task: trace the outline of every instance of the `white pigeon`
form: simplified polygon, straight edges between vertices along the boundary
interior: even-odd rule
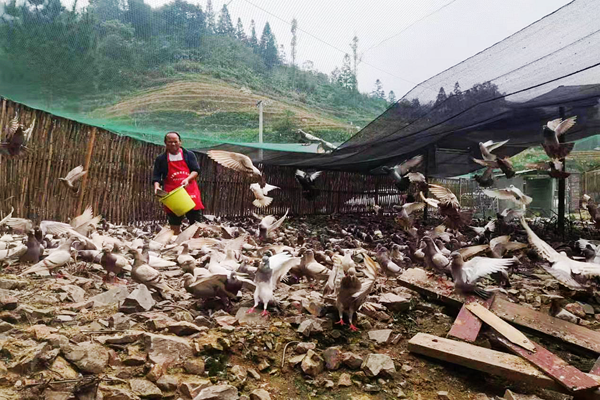
[[[49,253],[49,255],[45,258],[19,275],[25,275],[45,271],[49,272],[53,270],[61,267],[65,265],[70,262],[71,258],[71,246],[73,242],[73,238],[69,238],[64,242],[56,249]]]
[[[263,257],[262,262],[256,273],[254,282],[256,286],[254,294],[254,306],[248,310],[248,314],[254,312],[256,307],[262,302],[264,307],[261,315],[264,316],[268,315],[267,308],[269,303],[273,298],[273,293],[277,285],[293,265],[290,261],[295,257],[288,253],[281,253],[271,256],[268,251]]]
[[[260,170],[253,165],[252,160],[248,156],[238,153],[219,150],[210,150],[206,153],[209,157],[219,164],[227,168],[251,175],[256,175],[261,176],[262,174]]]
[[[79,180],[85,175],[87,174],[87,171],[84,171],[84,168],[81,164],[70,171],[65,178],[59,178],[59,181],[65,185],[68,188],[75,193],[77,193],[79,189],[74,186],[75,182]]]
[[[250,185],[250,189],[255,196],[255,200],[253,201],[253,205],[259,208],[266,207],[272,203],[273,199],[272,197],[268,197],[267,195],[270,191],[275,189],[279,189],[279,187],[271,185],[265,183],[264,188],[258,183],[254,183]]]
[[[524,208],[531,203],[533,199],[529,196],[525,195],[522,191],[514,186],[515,185],[511,185],[507,188],[501,189],[483,189],[483,191],[487,196],[504,200],[509,200],[520,206]]]

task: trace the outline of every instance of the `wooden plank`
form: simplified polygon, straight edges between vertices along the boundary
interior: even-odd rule
[[[590,374],[596,375],[600,376],[600,356],[596,361],[594,365],[590,371]]]
[[[490,310],[503,319],[511,323],[528,328],[600,354],[600,331],[593,331],[585,327],[568,322],[511,302],[497,296]],[[399,284],[437,301],[459,310],[464,300],[433,279],[427,279],[425,270],[413,268],[404,272],[397,280]]]
[[[591,390],[599,387],[600,383],[586,374],[580,371],[555,355],[543,347],[534,342],[535,352],[529,351],[509,341],[498,334],[497,338],[500,343],[516,354],[522,357],[545,372],[568,390],[574,393]]]
[[[563,392],[567,392],[564,388],[538,369],[520,357],[470,344],[423,333],[417,333],[408,343],[409,351],[476,370],[505,378],[511,381],[522,382],[538,387]],[[589,399],[600,400],[600,391],[596,390],[589,394]],[[593,375],[587,375],[591,377],[600,385],[600,378]]]
[[[489,311],[478,303],[470,303],[472,304],[465,305],[465,307],[506,339],[512,343],[532,352],[535,352],[536,348],[535,344],[531,341],[523,334],[518,330]]]
[[[447,335],[446,336],[470,342],[472,342],[476,340],[482,325],[482,321],[478,318],[466,308],[466,305],[475,302],[480,304],[487,309],[489,309],[494,300],[495,295],[484,301],[484,300],[476,296],[468,296],[465,302]]]
[[[85,160],[84,166],[84,170],[88,172],[87,174],[82,177],[81,186],[79,190],[80,192],[78,201],[77,206],[77,210],[76,215],[80,215],[83,210],[83,201],[88,179],[90,165],[91,160],[96,136],[97,129],[96,127],[92,127]]]
[[[568,322],[508,301],[499,297],[494,302],[490,310],[503,319],[509,322],[535,330],[600,354],[600,332],[591,330],[582,326]]]

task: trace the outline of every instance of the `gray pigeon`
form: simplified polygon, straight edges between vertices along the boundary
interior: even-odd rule
[[[248,314],[254,312],[259,303],[263,303],[263,309],[262,316],[268,316],[267,308],[269,303],[273,298],[273,292],[276,286],[280,281],[283,276],[285,276],[293,264],[288,262],[294,259],[289,253],[280,253],[272,256],[268,250],[263,257],[262,262],[256,273],[254,282],[256,286],[254,294],[254,298],[255,302],[253,307],[248,310]]]

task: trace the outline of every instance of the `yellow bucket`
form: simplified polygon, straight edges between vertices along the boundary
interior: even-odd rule
[[[160,198],[160,202],[170,209],[174,214],[180,217],[184,215],[188,212],[195,208],[195,203],[187,192],[184,187],[179,187],[170,192],[164,197]]]

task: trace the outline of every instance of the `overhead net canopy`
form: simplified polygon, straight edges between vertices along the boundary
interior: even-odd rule
[[[214,146],[244,153],[266,164],[364,172],[377,171],[379,166],[395,164],[416,154],[427,154],[428,173],[433,176],[457,176],[479,168],[469,158],[478,155],[478,141],[511,139],[497,153],[510,156],[541,142],[541,125],[559,116],[561,106],[566,117],[577,115],[577,124],[567,134],[568,142],[599,133],[600,64],[595,49],[600,48],[599,1],[577,0],[472,57],[414,87],[396,103],[378,93],[362,94],[356,90],[356,73],[352,74],[352,57],[345,58],[341,69],[329,75],[319,72],[310,64],[299,66],[286,55],[274,35],[291,28],[287,24],[277,32],[266,24],[265,15],[273,21],[277,16],[255,7],[230,16],[226,3],[220,10],[212,10],[209,0],[201,6],[178,0],[153,8],[141,0],[91,0],[84,6],[69,0],[0,0],[0,96],[61,116],[106,129],[116,133],[159,144],[168,130],[180,131],[185,146],[203,151]],[[298,127],[339,146],[329,154],[315,154],[312,147],[284,144],[298,141]],[[258,143],[258,105],[261,101],[264,107],[265,143]],[[263,19],[256,25],[248,20],[259,16]],[[311,46],[310,39],[304,34],[304,46]],[[359,14],[353,22],[362,23]]]
[[[376,172],[381,165],[391,165],[417,154],[429,155],[428,174],[439,177],[458,176],[481,168],[470,157],[480,157],[478,143],[489,140],[499,141],[509,139],[508,143],[497,151],[497,155],[513,155],[542,141],[542,125],[560,116],[562,111],[566,117],[577,116],[577,124],[566,134],[567,142],[600,133],[600,63],[593,49],[600,48],[600,26],[596,18],[600,13],[600,2],[592,0],[579,0],[571,3],[489,48],[416,86],[399,101],[332,153],[312,156],[283,154],[276,152],[262,152],[263,162],[272,164],[366,172]],[[258,150],[246,150],[255,158],[261,157]],[[241,147],[219,146],[242,152]]]

